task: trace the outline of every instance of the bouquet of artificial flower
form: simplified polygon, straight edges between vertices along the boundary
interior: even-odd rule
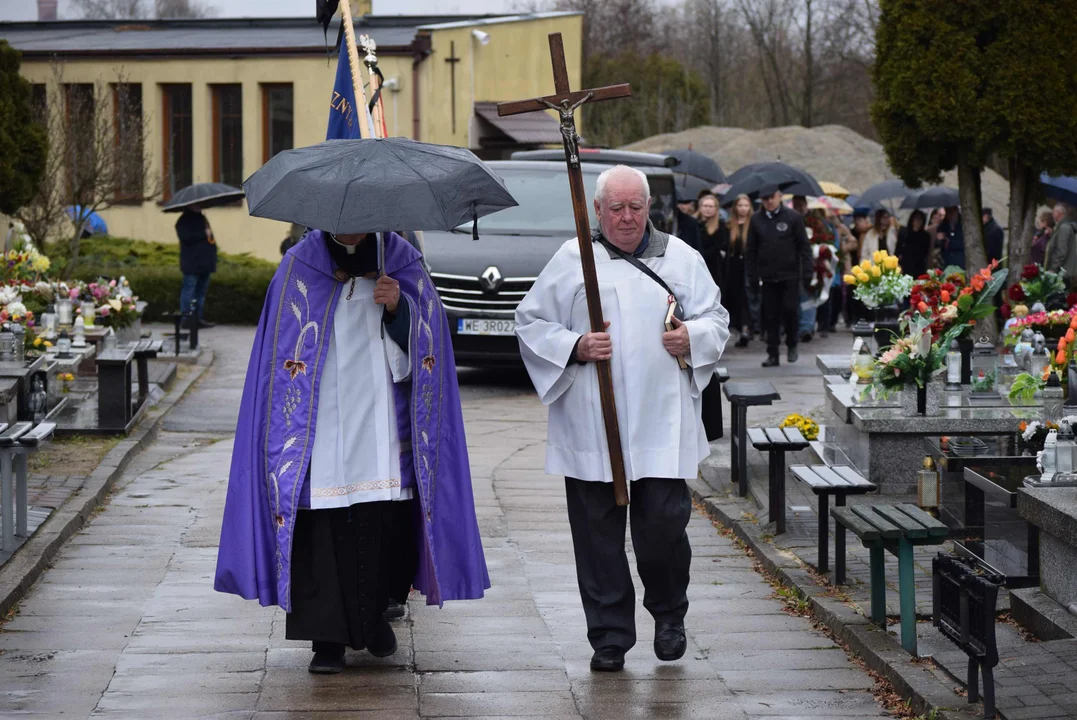
[[[911,276],[903,274],[896,256],[891,256],[884,249],[873,254],[873,260],[863,260],[859,265],[852,268],[851,272],[843,277],[844,283],[854,286],[854,296],[871,309],[897,304],[909,296],[914,281]]]
[[[817,423],[810,418],[795,413],[789,415],[780,423],[779,427],[784,428],[793,427],[798,429],[806,440],[813,441],[817,439],[819,434],[819,427]]]
[[[1048,271],[1037,264],[1029,264],[1023,268],[1020,281],[1011,287],[1008,292],[1008,299],[1014,303],[1021,303],[1031,306],[1038,302],[1047,307],[1055,306],[1059,308],[1064,306],[1066,302],[1066,283],[1063,271],[1055,272]]]

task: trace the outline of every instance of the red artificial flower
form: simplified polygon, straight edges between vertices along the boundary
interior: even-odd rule
[[[1026,299],[1026,294],[1020,284],[1014,284],[1009,288],[1008,293],[1009,299],[1014,302],[1018,303]]]
[[[931,279],[930,275],[926,274],[919,275],[916,279],[919,281],[929,280]]]
[[[955,292],[956,287],[953,283],[949,282],[945,282],[940,286],[940,290],[945,291],[951,293]]]
[[[1068,307],[1072,308],[1073,306],[1077,305],[1077,292],[1074,292],[1067,295],[1066,303]]]
[[[1000,312],[1003,318],[1007,320],[1011,317],[1012,312],[1010,304],[1003,304],[1001,307]]]
[[[1040,274],[1040,269],[1038,265],[1034,264],[1029,264],[1024,267],[1022,271],[1022,278],[1028,280],[1035,279]]]

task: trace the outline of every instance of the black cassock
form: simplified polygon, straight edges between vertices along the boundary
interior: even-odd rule
[[[291,563],[291,591],[292,611],[286,617],[286,639],[345,644],[355,649],[364,648],[375,629],[380,625],[390,598],[402,602],[408,597],[418,560],[416,529],[419,524],[417,499],[353,504],[349,507],[298,511],[295,524]],[[350,256],[338,243],[328,240],[330,254],[336,265],[352,276],[363,276],[377,271],[377,249],[373,236],[368,236]],[[400,346],[406,348],[410,319],[406,303],[401,303],[395,316],[384,318],[387,333]]]

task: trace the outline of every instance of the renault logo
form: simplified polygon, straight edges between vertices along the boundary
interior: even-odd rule
[[[479,276],[480,284],[483,290],[490,293],[497,292],[503,282],[503,278],[499,269],[495,266],[490,266]]]

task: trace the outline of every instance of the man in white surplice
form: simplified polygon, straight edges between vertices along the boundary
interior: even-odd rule
[[[631,514],[632,537],[638,572],[645,588],[644,605],[656,620],[654,648],[659,660],[680,659],[687,648],[684,628],[691,552],[686,530],[692,507],[686,480],[697,476],[699,462],[710,453],[701,419],[701,392],[710,381],[728,338],[728,314],[720,303],[720,294],[700,254],[679,239],[659,231],[649,223],[650,194],[646,176],[632,168],[617,165],[598,176],[595,204],[600,230],[594,239],[595,260],[607,332],[591,333],[577,239],[566,242],[550,261],[516,311],[517,333],[524,361],[542,402],[550,407],[546,472],[564,475],[580,591],[594,653],[592,670],[621,670],[626,652],[635,644],[635,596],[624,544],[627,516]],[[626,471],[631,487],[630,508],[616,507],[594,361],[610,360]],[[683,312],[683,321],[674,318],[672,332],[664,328],[671,293],[638,266],[642,262],[668,286]],[[677,357],[683,357],[689,368],[681,369]]]

